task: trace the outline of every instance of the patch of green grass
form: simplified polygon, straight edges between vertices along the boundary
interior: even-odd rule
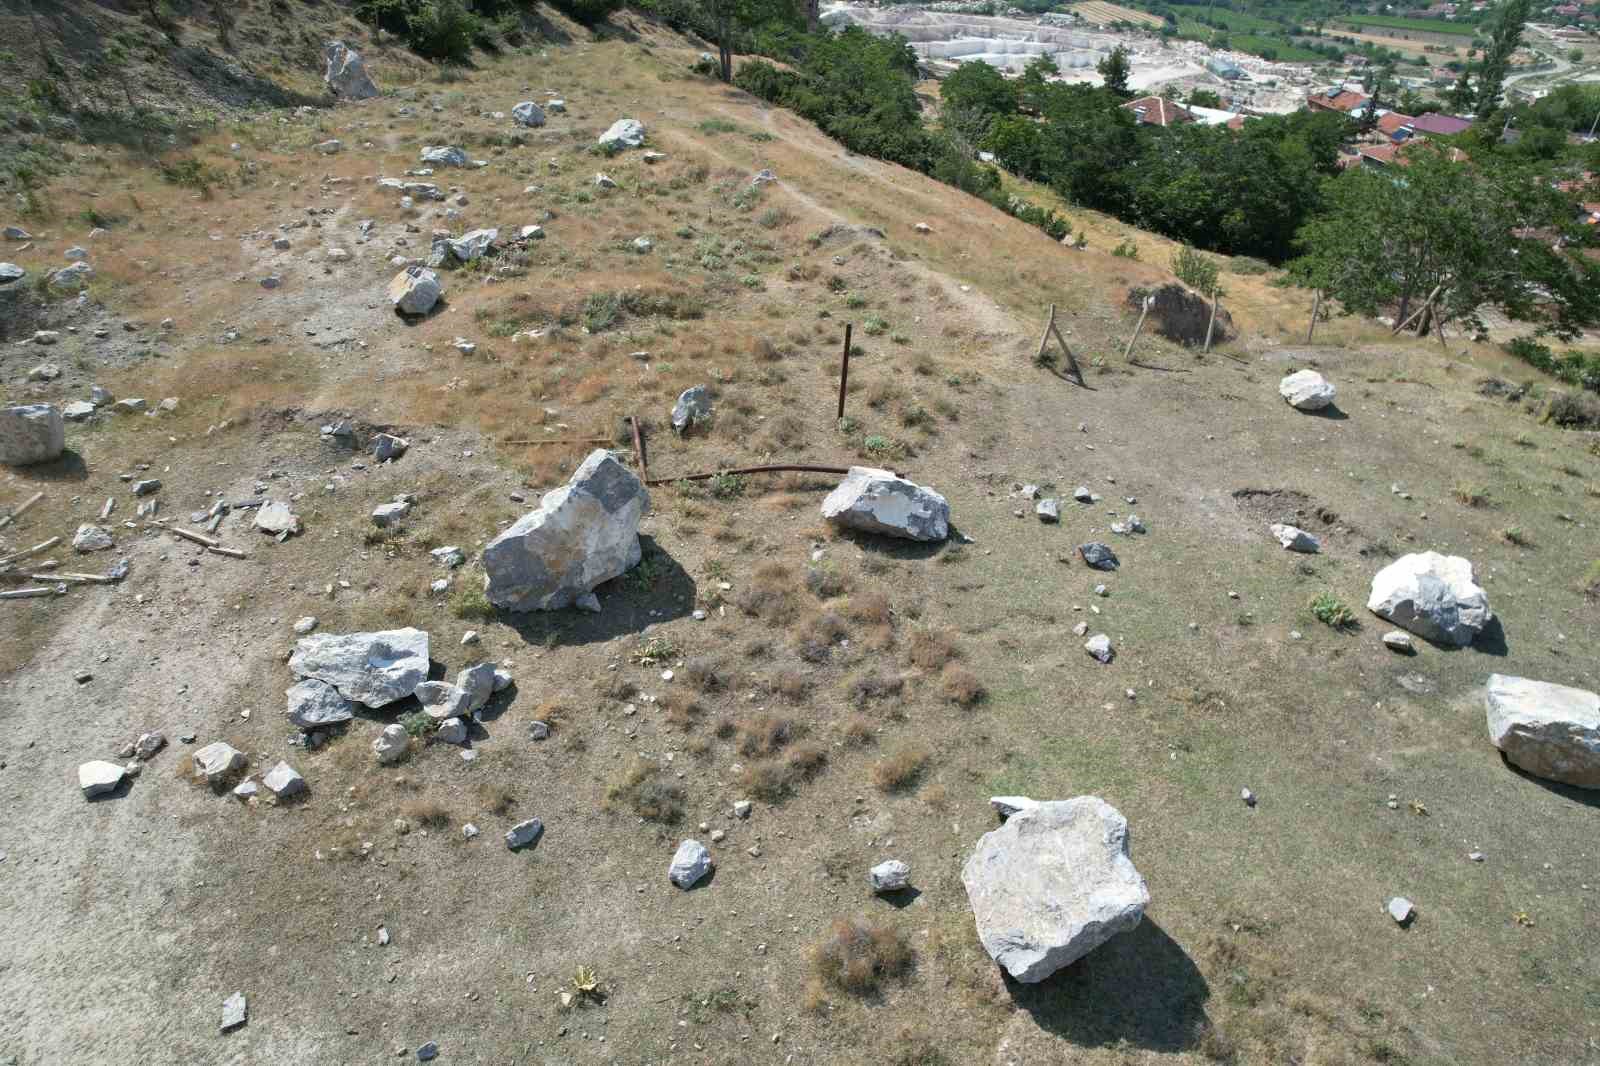
[[[1352,609],[1330,592],[1324,592],[1317,595],[1310,604],[1311,613],[1320,621],[1337,630],[1349,629],[1355,625],[1356,617]]]
[[[723,472],[719,472],[709,479],[709,492],[712,497],[723,500],[736,498],[744,494],[746,487],[746,479],[741,475]]]
[[[464,620],[491,621],[497,618],[497,611],[487,599],[483,587],[474,581],[468,580],[458,585],[451,598],[450,605],[451,614],[456,618]]]

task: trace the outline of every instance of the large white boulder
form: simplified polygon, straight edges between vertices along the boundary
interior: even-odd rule
[[[424,631],[409,627],[404,629],[348,634],[313,634],[298,641],[289,663],[291,671],[299,678],[313,678],[331,685],[346,699],[377,708],[411,695],[427,677],[429,666],[429,635]]]
[[[324,80],[329,90],[336,98],[354,100],[371,98],[379,95],[379,91],[368,74],[361,56],[342,41],[334,40],[328,42],[324,48],[325,69]]]
[[[530,101],[525,101],[517,104],[513,107],[511,113],[515,121],[522,126],[534,128],[541,127],[546,124],[546,118],[545,111],[537,104]]]
[[[1307,411],[1321,410],[1332,404],[1335,398],[1335,389],[1321,374],[1311,370],[1303,370],[1284,377],[1280,382],[1279,390],[1284,399],[1296,409]]]
[[[636,119],[626,118],[617,120],[597,140],[598,145],[603,149],[614,152],[629,148],[637,148],[643,145],[646,134],[645,126]]]
[[[453,256],[462,262],[472,262],[486,253],[491,249],[498,238],[498,228],[487,228],[469,231],[458,238],[450,238],[449,245]]]
[[[837,525],[862,531],[922,541],[943,541],[948,535],[949,507],[944,497],[932,489],[920,486],[887,470],[865,467],[851,467],[846,477],[824,500],[821,507],[823,517]]]
[[[638,563],[642,555],[637,532],[640,518],[649,505],[649,494],[638,478],[606,450],[597,449],[582,463],[567,484],[545,495],[540,505],[493,539],[482,552],[481,562],[486,573],[485,594],[491,604],[515,611],[552,610],[569,606],[603,582],[615,578]]]
[[[59,457],[65,448],[65,424],[60,410],[54,404],[28,404],[15,406],[0,407],[0,463],[19,466],[51,461]]]
[[[1600,696],[1591,691],[1511,676],[1491,674],[1486,685],[1487,725],[1491,741],[1518,767],[1540,777],[1584,788],[1600,789]]]
[[[388,297],[396,310],[405,315],[424,315],[431,311],[443,294],[443,289],[437,274],[427,267],[411,266],[403,270],[392,279],[388,287]]]
[[[1045,802],[1014,812],[1002,826],[984,835],[962,869],[962,879],[975,915],[979,938],[990,955],[1020,982],[1036,983],[1083,956],[1118,933],[1137,927],[1151,896],[1128,854],[1128,825],[1121,814],[1099,797],[1081,796],[1069,800]]]
[[[1465,558],[1430,552],[1407,554],[1381,570],[1373,579],[1367,607],[1370,611],[1420,636],[1439,644],[1461,646],[1470,644],[1493,617],[1484,590],[1474,583],[1471,563]]]

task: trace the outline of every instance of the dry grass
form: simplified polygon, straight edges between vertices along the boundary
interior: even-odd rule
[[[940,683],[943,699],[969,709],[986,699],[987,691],[975,673],[966,667],[953,663],[947,664],[941,674]]]
[[[497,815],[506,815],[517,803],[517,793],[507,785],[484,782],[478,786],[477,793],[483,809]]]
[[[703,693],[712,693],[726,688],[728,683],[724,662],[719,659],[706,657],[688,659],[678,675],[685,681]]]
[[[400,809],[400,816],[412,825],[435,831],[439,831],[449,828],[454,820],[451,811],[440,801],[430,798],[420,798],[404,803]]]
[[[827,659],[834,645],[849,635],[849,628],[841,616],[831,611],[814,611],[806,615],[795,625],[793,636],[795,652],[803,659],[809,662],[821,662]]]
[[[949,630],[930,627],[920,627],[912,631],[907,642],[907,655],[912,664],[929,671],[937,671],[951,661],[960,657],[961,653],[954,634]]]
[[[773,625],[786,626],[795,618],[799,610],[799,581],[793,569],[786,564],[768,561],[759,565],[732,597],[741,610]]]
[[[841,730],[844,742],[848,745],[857,747],[867,745],[875,742],[877,737],[877,726],[870,720],[860,715],[852,715],[844,724]]]
[[[889,597],[881,590],[867,590],[851,596],[843,608],[844,612],[852,621],[865,626],[888,626],[892,624],[892,611]]]
[[[873,784],[882,792],[903,792],[914,788],[924,775],[931,761],[931,756],[926,750],[918,747],[908,747],[899,750],[885,757],[874,765],[872,771]]]
[[[681,688],[669,688],[659,697],[658,704],[662,712],[663,720],[669,728],[682,732],[690,732],[706,711],[693,694]]]
[[[905,979],[916,960],[912,950],[899,930],[887,922],[875,922],[863,917],[835,920],[825,937],[810,948],[809,957],[815,987],[808,991],[809,1006],[818,1007],[824,990],[832,990],[859,997],[872,997],[880,994],[883,983]]]
[[[858,707],[863,707],[870,702],[888,699],[898,696],[903,692],[905,682],[901,676],[878,667],[870,667],[849,680],[847,684],[847,691],[850,698]]]
[[[740,719],[733,724],[738,750],[745,756],[764,757],[774,755],[789,743],[794,736],[795,726],[792,720],[770,715],[752,715]]]
[[[788,701],[795,703],[803,702],[810,694],[813,685],[811,678],[797,670],[785,668],[779,671],[771,678],[770,687]]]
[[[636,759],[613,779],[606,791],[604,805],[607,810],[626,808],[645,820],[670,825],[681,821],[686,795],[684,789],[665,775],[657,766],[643,759]]]
[[[744,793],[769,803],[777,803],[791,795],[802,783],[820,773],[827,763],[827,750],[817,743],[808,742],[792,745],[781,758],[771,758],[750,764],[742,771],[737,780],[738,788]]]

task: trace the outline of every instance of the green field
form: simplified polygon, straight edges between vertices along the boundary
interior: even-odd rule
[[[1476,34],[1476,27],[1472,25],[1425,19],[1418,19],[1390,16],[1357,15],[1338,18],[1334,22],[1360,27],[1371,27],[1471,37]]]
[[[1232,49],[1286,62],[1328,62],[1327,57],[1297,44],[1285,38],[1263,36],[1251,34],[1234,34],[1229,36]],[[1267,56],[1267,51],[1271,52],[1272,56]]]

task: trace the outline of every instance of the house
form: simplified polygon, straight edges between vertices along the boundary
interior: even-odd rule
[[[1552,12],[1559,16],[1572,17],[1576,17],[1582,13],[1582,9],[1577,4],[1571,3],[1567,3],[1552,8]]]
[[[1428,112],[1414,119],[1412,123],[1416,133],[1446,136],[1462,133],[1471,127],[1470,121],[1452,116]]]
[[[1388,111],[1379,116],[1376,126],[1377,131],[1392,141],[1402,141],[1408,139],[1414,135],[1416,131],[1414,126],[1415,118],[1393,111]]]
[[[1195,106],[1191,104],[1186,107],[1195,120],[1208,126],[1227,125],[1233,128],[1242,128],[1244,116],[1234,111]],[[1237,119],[1238,125],[1233,125]]]
[[[1234,63],[1220,56],[1213,56],[1206,61],[1206,67],[1211,73],[1228,80],[1236,80],[1244,77],[1244,72]]]
[[[1362,165],[1375,168],[1410,165],[1406,155],[1414,152],[1424,139],[1418,138],[1400,143],[1388,143],[1372,145],[1363,145],[1358,148],[1358,154]],[[1448,148],[1446,158],[1451,162],[1466,162],[1469,158],[1467,154],[1456,148]]]
[[[1196,115],[1183,106],[1159,96],[1146,96],[1127,102],[1121,106],[1132,111],[1138,123],[1164,127],[1197,121]]]
[[[1366,56],[1358,53],[1347,53],[1343,58],[1344,63],[1349,66],[1360,67],[1366,66],[1369,62]]]
[[[1307,106],[1309,110],[1343,113],[1347,114],[1369,103],[1370,97],[1361,93],[1339,87],[1331,87],[1323,93],[1307,95]]]

